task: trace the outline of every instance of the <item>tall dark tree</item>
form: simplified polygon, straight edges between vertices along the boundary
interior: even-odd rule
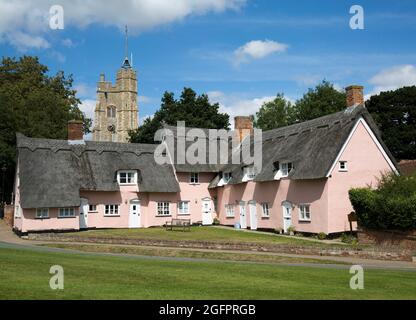
[[[130,141],[136,143],[154,143],[154,136],[157,130],[161,128],[164,123],[171,125],[176,125],[178,121],[185,121],[186,127],[194,127],[214,129],[228,129],[229,125],[229,116],[226,114],[219,113],[219,103],[211,104],[207,95],[203,94],[198,96],[195,91],[190,88],[184,88],[179,100],[175,99],[174,94],[170,92],[165,92],[162,98],[160,109],[155,113],[153,117],[145,120],[142,126],[135,130],[130,132]]]
[[[301,122],[309,120],[346,109],[346,94],[335,89],[333,85],[329,82],[324,80],[313,89],[309,89],[307,93],[300,99],[296,103],[294,110],[294,117],[291,122]]]
[[[72,89],[72,76],[66,77],[64,73],[60,72],[52,76],[48,75],[48,68],[40,63],[37,57],[24,56],[19,59],[3,57],[0,66],[0,168],[6,168],[5,181],[5,190],[0,190],[3,194],[2,197],[10,201],[10,195],[12,191],[15,166],[16,148],[15,132],[20,132],[30,137],[66,139],[67,135],[67,122],[72,119],[83,120],[85,125],[85,131],[89,133],[90,122],[80,110],[78,106],[80,102],[76,97],[76,91]]]
[[[290,101],[286,100],[283,94],[278,94],[274,100],[269,102],[265,102],[260,109],[256,114],[254,122],[254,127],[264,130],[269,130],[289,125],[293,118],[293,107]]]
[[[397,159],[416,159],[416,86],[399,88],[394,91],[383,92],[377,95],[372,96],[366,103],[366,107],[373,117],[381,130],[383,140],[389,149]]]

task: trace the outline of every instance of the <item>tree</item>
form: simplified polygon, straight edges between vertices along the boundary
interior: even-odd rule
[[[48,68],[40,63],[37,57],[24,56],[19,59],[3,57],[0,66],[0,168],[7,167],[5,190],[0,190],[5,193],[6,199],[10,200],[10,193],[12,192],[16,152],[16,131],[31,137],[61,139],[67,139],[67,122],[72,119],[83,120],[85,132],[89,132],[91,122],[80,110],[78,106],[80,102],[76,95],[76,91],[72,89],[72,76],[66,77],[62,71],[53,76],[47,74]]]
[[[264,130],[269,130],[290,125],[293,117],[293,107],[290,101],[286,100],[283,94],[277,94],[276,98],[272,101],[264,103],[260,109],[256,114],[254,125],[257,128]]]
[[[399,88],[394,91],[383,92],[377,95],[372,96],[366,103],[366,107],[373,117],[381,131],[383,140],[389,149],[397,159],[416,159],[416,86]]]
[[[176,100],[173,93],[169,92],[165,92],[162,98],[160,109],[155,113],[153,117],[145,120],[142,126],[135,130],[130,132],[130,141],[136,143],[155,143],[154,138],[156,131],[162,127],[163,123],[170,125],[176,125],[178,121],[185,121],[186,127],[193,127],[213,129],[228,129],[229,125],[229,115],[225,114],[219,113],[219,103],[211,104],[206,93],[198,96],[195,91],[190,88],[184,88],[179,100]]]
[[[342,92],[337,91],[330,82],[324,80],[313,89],[309,89],[307,93],[300,99],[296,103],[294,110],[294,117],[291,122],[301,122],[313,119],[343,110],[346,108],[346,94]]]

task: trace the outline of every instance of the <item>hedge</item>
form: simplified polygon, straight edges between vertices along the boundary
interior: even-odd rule
[[[349,194],[350,200],[357,215],[359,227],[375,230],[412,230],[416,229],[416,176],[407,177],[394,175],[384,175],[380,180],[377,189],[365,188],[350,189]]]

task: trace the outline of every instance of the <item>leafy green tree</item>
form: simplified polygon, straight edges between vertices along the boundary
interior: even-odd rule
[[[130,132],[130,141],[136,143],[154,143],[154,136],[157,130],[161,128],[164,123],[171,125],[176,125],[178,121],[185,121],[186,127],[194,127],[214,129],[228,129],[229,125],[229,115],[225,114],[219,113],[219,103],[211,104],[207,95],[203,94],[198,96],[195,91],[190,88],[184,88],[179,100],[175,99],[174,94],[170,92],[165,92],[162,98],[160,109],[155,113],[153,117],[145,120],[142,126],[135,130]]]
[[[372,96],[366,103],[367,108],[375,120],[381,131],[383,140],[389,149],[397,159],[416,159],[416,85],[409,87],[404,87],[393,91],[383,92],[377,95]]]
[[[283,94],[277,94],[276,98],[272,101],[264,103],[260,109],[256,114],[254,122],[254,127],[264,130],[269,130],[290,125],[293,117],[293,107],[290,101],[286,100]]]
[[[0,191],[5,193],[6,199],[10,200],[10,194],[12,190],[15,166],[16,148],[16,132],[20,132],[30,137],[62,139],[67,139],[67,122],[72,119],[83,120],[85,132],[89,132],[91,122],[80,110],[78,106],[80,102],[76,95],[76,91],[72,89],[73,80],[71,76],[66,77],[62,71],[53,76],[48,76],[48,68],[40,63],[37,57],[24,56],[19,59],[3,57],[0,66],[0,168],[7,167],[5,189]]]
[[[329,82],[324,80],[313,89],[309,89],[307,93],[300,99],[296,103],[294,109],[294,114],[291,122],[301,122],[313,119],[343,110],[346,108],[346,94],[335,89],[333,85]]]

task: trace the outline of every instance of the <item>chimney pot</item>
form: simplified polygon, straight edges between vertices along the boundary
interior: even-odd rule
[[[363,86],[355,85],[351,85],[346,88],[347,106],[347,107],[351,107],[359,105],[364,105],[364,96],[363,92],[364,88]]]
[[[251,134],[253,134],[254,130],[253,129],[253,120],[252,116],[238,116],[234,118],[235,122],[235,130],[237,134],[237,138],[238,138],[240,142],[244,140],[244,138]]]
[[[83,132],[83,121],[77,120],[72,120],[68,122],[68,141],[77,142],[82,142],[84,141]]]

